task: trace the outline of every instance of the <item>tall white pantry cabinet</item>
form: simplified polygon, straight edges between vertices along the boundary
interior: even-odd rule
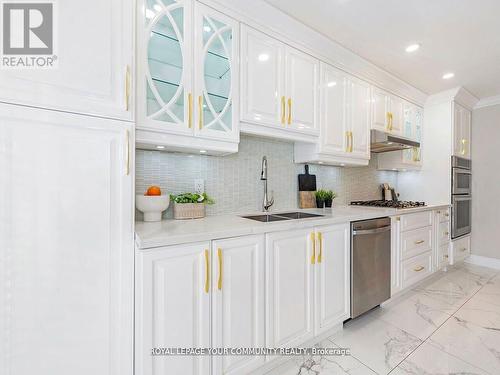
[[[58,22],[58,68],[51,70],[0,70],[0,243],[0,375],[48,374],[53,375],[133,375],[133,301],[134,279],[133,218],[134,133],[133,114],[133,2],[129,0],[90,0],[83,3],[60,1],[55,8]]]

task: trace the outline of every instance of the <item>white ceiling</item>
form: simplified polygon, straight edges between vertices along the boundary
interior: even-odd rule
[[[375,64],[423,91],[430,94],[459,86],[463,86],[478,98],[500,95],[500,0],[300,0],[265,0],[270,4],[330,38]],[[420,43],[421,47],[417,52],[409,54],[404,50],[411,43]],[[442,75],[447,72],[455,72],[455,77],[449,80],[443,80]]]

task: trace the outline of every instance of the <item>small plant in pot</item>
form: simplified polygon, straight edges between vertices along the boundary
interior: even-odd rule
[[[321,189],[317,191],[316,190],[315,195],[317,208],[323,208],[325,203],[325,200],[327,196],[327,194],[326,190]]]
[[[332,203],[333,201],[336,197],[336,193],[330,190],[327,190],[325,193],[325,197],[324,201],[325,203],[325,207],[329,208],[332,207]]]
[[[172,195],[171,198],[174,204],[173,205],[174,219],[188,219],[201,218],[205,217],[205,204],[215,204],[214,200],[205,193],[200,194],[194,193],[184,193],[177,195]]]

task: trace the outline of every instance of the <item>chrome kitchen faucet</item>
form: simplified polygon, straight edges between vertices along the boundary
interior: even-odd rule
[[[267,179],[268,181],[267,173],[268,169],[267,162],[267,157],[263,155],[262,162],[261,175],[260,179],[265,182],[264,183],[264,187],[263,206],[263,210],[264,212],[268,212],[270,208],[274,203],[274,199],[272,196],[270,200],[268,198],[268,188]]]

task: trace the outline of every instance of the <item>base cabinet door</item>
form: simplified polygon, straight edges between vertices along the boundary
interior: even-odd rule
[[[133,246],[133,181],[131,165],[126,162],[133,144],[132,127],[128,122],[118,121],[5,104],[0,104],[0,213],[0,326],[2,346],[0,353],[0,374],[27,375],[34,373],[56,375],[133,375],[133,291],[134,269]]]
[[[213,241],[212,246],[213,271],[212,277],[212,348],[260,348],[265,346],[265,329],[264,316],[265,312],[264,265],[264,235],[258,235]],[[265,356],[249,356],[231,355],[229,356],[213,356],[213,374],[247,374],[264,364]]]
[[[332,328],[336,325],[340,324],[350,316],[350,229],[349,224],[341,224],[316,228],[316,239],[317,243],[316,250],[317,254],[315,272],[315,300],[314,304],[315,312],[315,325],[314,334],[318,335]]]
[[[210,270],[211,264],[210,243],[198,243],[168,247],[142,252],[137,255],[136,329],[136,373],[146,375],[182,374],[205,375],[210,373],[210,356],[174,356],[152,355],[153,348],[210,348]]]
[[[313,270],[315,259],[312,255],[312,249],[314,241],[314,232],[310,230],[295,230],[268,234],[266,240],[266,289],[267,293],[266,302],[266,347],[293,347],[313,337],[313,318],[312,314],[313,294]]]

